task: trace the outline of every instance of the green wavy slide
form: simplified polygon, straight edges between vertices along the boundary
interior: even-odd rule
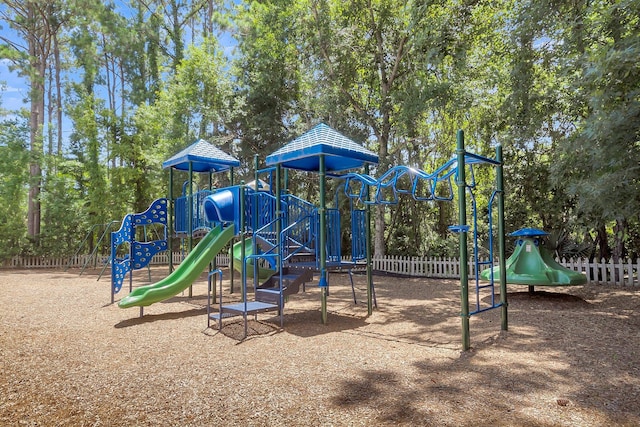
[[[154,284],[143,286],[136,289],[118,303],[119,308],[127,308],[137,306],[147,306],[174,296],[188,288],[196,280],[209,264],[234,236],[234,226],[224,228],[220,225],[210,231],[196,246],[176,269],[167,277]]]
[[[242,272],[242,267],[243,263],[241,253],[242,255],[242,246],[243,242],[238,242],[233,245],[233,259],[232,261],[234,269],[239,272]],[[277,273],[277,270],[263,266],[259,266],[258,273],[259,280],[265,280]],[[245,258],[253,254],[253,247],[251,238],[244,239],[245,253]],[[253,278],[254,273],[253,262],[253,258],[247,262],[247,277]]]

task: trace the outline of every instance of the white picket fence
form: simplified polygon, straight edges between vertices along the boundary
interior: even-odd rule
[[[95,268],[102,269],[109,260],[109,256],[103,256],[77,255],[71,258],[65,257],[48,257],[26,256],[16,256],[7,261],[0,267],[17,269],[24,268],[30,269],[45,268]],[[154,256],[151,261],[150,265],[168,265],[168,253],[161,253]],[[218,254],[216,258],[217,265],[224,266],[228,266],[230,257],[226,254]],[[178,265],[185,256],[180,252],[173,252],[173,261],[174,265]]]
[[[387,256],[373,258],[373,270],[410,276],[458,279],[460,276],[460,264],[457,258],[419,257]],[[586,275],[588,283],[605,284],[611,284],[623,286],[640,286],[640,258],[635,261],[627,260],[617,263],[603,260],[591,262],[587,259],[563,259],[557,262],[565,267],[582,273]],[[476,273],[475,262],[470,259],[468,267],[468,274],[470,279],[474,278]],[[488,268],[488,264],[480,264],[479,271]],[[480,262],[487,262],[487,259],[481,259]]]
[[[458,279],[460,274],[460,264],[457,258],[423,257],[386,256],[372,258],[373,270],[386,273],[419,277]],[[640,258],[635,261],[627,260],[617,263],[610,261],[591,262],[587,259],[568,260],[562,259],[559,263],[568,268],[582,273],[586,275],[588,283],[605,284],[611,284],[623,286],[640,286]],[[3,264],[3,268],[86,268],[103,268],[109,257],[96,258],[85,255],[79,255],[72,258],[14,257]],[[168,265],[168,254],[156,254],[152,260],[151,265]],[[229,266],[229,255],[220,253],[216,258],[217,266]],[[183,258],[183,254],[179,252],[173,252],[173,261],[175,265],[179,264]],[[475,277],[475,264],[472,259],[469,263],[469,276],[471,280]],[[484,263],[479,269],[483,269],[488,266]]]

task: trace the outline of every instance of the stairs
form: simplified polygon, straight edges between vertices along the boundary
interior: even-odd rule
[[[247,324],[247,316],[270,311],[278,311],[280,318],[280,326],[283,327],[283,309],[287,296],[300,292],[300,286],[313,280],[313,272],[315,267],[316,247],[315,228],[312,222],[317,216],[313,205],[289,195],[281,209],[285,214],[276,218],[274,196],[258,192],[247,199],[249,203],[245,205],[245,211],[251,213],[257,218],[246,220],[251,229],[251,233],[243,234],[240,241],[252,246],[250,250],[241,244],[237,252],[234,244],[233,260],[239,259],[239,265],[253,268],[257,265],[261,267],[260,271],[266,272],[265,277],[272,275],[266,279],[261,278],[256,287],[253,301],[245,301],[227,304],[222,303],[222,287],[220,287],[219,313],[214,313],[208,308],[209,325],[211,320],[217,321],[219,329],[222,329],[222,319],[241,315],[244,320],[245,339],[248,333]],[[299,264],[303,258],[306,262],[307,269]],[[243,285],[246,294],[248,279]],[[255,275],[255,269],[253,273],[247,272],[247,277]],[[253,237],[247,238],[249,234]]]
[[[288,296],[299,292],[301,285],[313,280],[313,271],[309,269],[299,268],[289,266],[283,268],[282,275],[276,274],[272,276],[255,290],[255,300],[257,301],[276,305],[280,310],[280,303],[281,299],[280,294],[280,289],[282,289],[282,302]],[[279,283],[282,278],[282,287]]]
[[[212,320],[218,322],[218,329],[222,330],[222,319],[237,316],[243,316],[244,320],[244,340],[247,336],[247,316],[251,314],[256,315],[263,312],[278,311],[280,315],[280,319],[281,327],[283,327],[283,308],[285,297],[299,292],[301,285],[313,280],[313,271],[310,269],[291,267],[283,267],[282,275],[276,274],[272,276],[256,288],[254,301],[250,301],[228,304],[223,304],[222,299],[222,280],[220,280],[220,304],[218,313],[211,313],[211,300],[210,296],[212,287],[211,278],[214,274],[210,273],[209,280],[209,292],[207,308],[208,318],[208,328]],[[280,286],[280,279],[282,279],[282,286]]]

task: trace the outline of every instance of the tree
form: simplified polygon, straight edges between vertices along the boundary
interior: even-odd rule
[[[231,86],[223,68],[225,59],[215,39],[206,38],[200,46],[190,45],[176,73],[157,94],[157,98],[153,104],[139,106],[134,119],[137,132],[134,138],[140,150],[135,153],[136,173],[143,171],[150,173],[151,168],[159,171],[162,161],[196,140],[205,139],[227,152],[231,152],[231,140],[227,125],[230,121],[230,110]]]
[[[445,142],[439,138],[416,138],[424,132],[444,129],[433,122],[431,130],[421,124],[426,120],[432,120],[442,113],[443,100],[456,94],[456,76],[465,65],[466,51],[470,49],[466,26],[473,17],[474,7],[453,2],[436,3],[417,1],[408,2],[364,0],[346,3],[335,1],[310,2],[311,22],[307,45],[314,56],[314,63],[318,69],[317,84],[325,89],[342,107],[333,109],[356,123],[366,132],[375,136],[372,146],[377,148],[380,161],[379,170],[384,172],[394,161],[407,159],[404,147],[417,141],[421,151],[450,153],[440,147],[452,145],[455,128]],[[385,254],[385,226],[389,219],[381,206],[376,210],[374,247],[376,254]],[[443,122],[453,117],[458,117],[455,112],[445,114]]]
[[[23,240],[26,233],[24,219],[26,211],[25,206],[26,197],[23,189],[28,184],[29,176],[28,171],[29,153],[25,143],[28,139],[29,132],[26,119],[20,117],[13,119],[2,117],[0,123],[0,182],[3,182],[0,186],[0,239],[3,243],[0,248],[0,260],[19,253],[21,249]]]
[[[40,234],[41,214],[40,196],[42,181],[43,138],[45,125],[45,89],[46,75],[51,53],[53,36],[59,29],[59,23],[63,20],[55,16],[65,9],[60,1],[43,2],[35,1],[22,1],[6,0],[0,11],[0,15],[17,33],[22,40],[11,40],[5,37],[1,38],[3,44],[2,55],[9,58],[27,80],[30,86],[29,100],[30,104],[30,169],[27,220],[27,231],[30,238],[37,243]]]
[[[577,216],[596,230],[600,250],[599,257],[606,258],[610,255],[606,228],[612,224],[614,242],[612,255],[616,260],[625,255],[625,242],[630,223],[638,222],[637,208],[639,200],[640,172],[638,166],[640,159],[640,69],[637,58],[640,53],[640,29],[637,25],[640,7],[637,3],[631,1],[613,2],[596,1],[583,5],[584,15],[589,19],[579,22],[580,26],[573,31],[583,35],[582,39],[576,42],[576,59],[568,65],[574,77],[571,82],[571,88],[585,101],[579,104],[582,109],[576,121],[576,130],[559,149],[561,160],[554,172],[556,180],[563,183],[569,194],[575,199]]]
[[[263,157],[274,151],[291,138],[295,132],[295,115],[303,112],[295,106],[299,99],[301,55],[297,48],[300,37],[300,7],[288,1],[271,1],[269,2],[252,2],[238,6],[234,19],[238,44],[238,55],[234,62],[233,73],[237,82],[235,97],[235,103],[241,107],[235,109],[235,132],[241,142],[239,156],[245,163],[252,164],[255,153]]]

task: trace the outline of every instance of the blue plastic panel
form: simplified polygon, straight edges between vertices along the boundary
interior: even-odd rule
[[[510,236],[519,237],[536,237],[549,235],[550,234],[542,230],[534,228],[523,228],[521,229],[516,231],[510,234]]]

